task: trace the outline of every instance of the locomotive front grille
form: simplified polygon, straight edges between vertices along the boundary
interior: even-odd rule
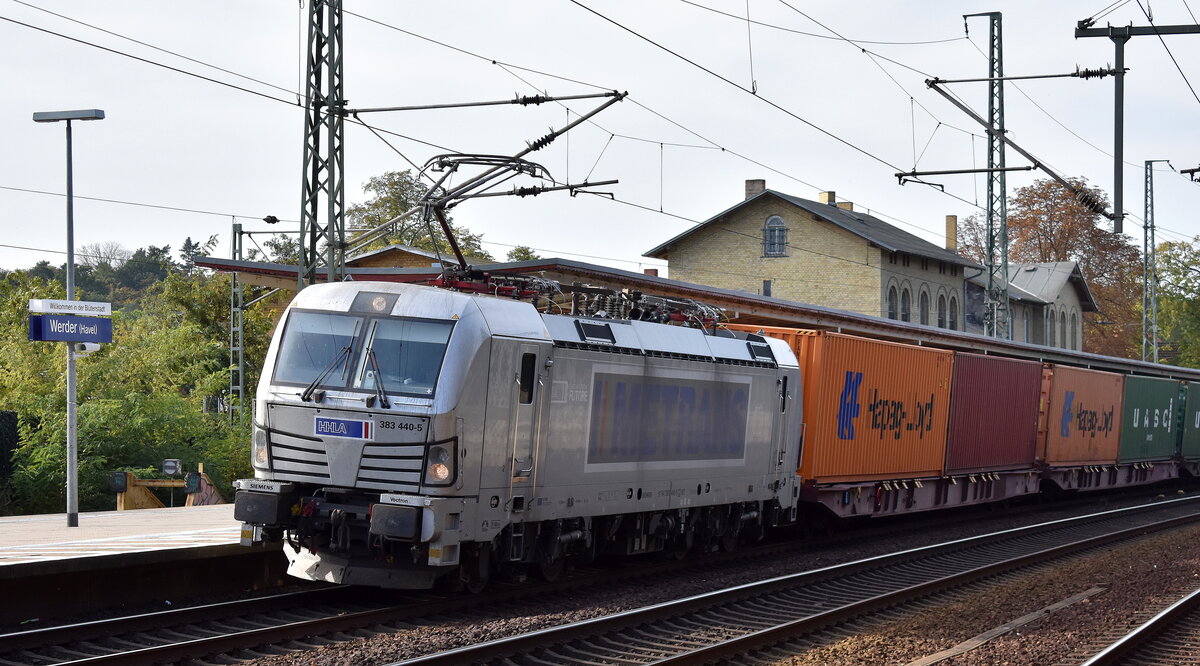
[[[316,438],[301,437],[273,430],[269,433],[270,443],[270,453],[275,479],[314,483],[328,483],[330,479],[329,466],[326,448],[324,442]]]
[[[363,448],[357,479],[357,487],[392,491],[403,490],[416,491],[420,482],[425,450],[425,445],[408,445],[366,444]]]
[[[398,492],[419,490],[425,445],[367,444],[363,446],[354,486],[360,488]],[[270,452],[274,479],[317,484],[332,484],[333,480],[330,471],[327,444],[320,439],[297,436],[277,431],[270,431]]]

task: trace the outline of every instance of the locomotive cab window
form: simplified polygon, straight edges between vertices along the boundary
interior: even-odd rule
[[[450,322],[388,318],[372,321],[364,348],[359,360],[353,388],[372,390],[381,387],[384,392],[429,397],[434,391],[453,324]]]
[[[326,374],[321,383],[326,386],[345,387],[363,321],[362,317],[333,313],[294,311],[289,316],[279,350],[274,377],[274,381],[281,383],[307,384]]]
[[[522,355],[519,380],[520,386],[520,393],[519,400],[520,404],[531,404],[533,400],[534,388],[534,384],[536,380],[536,363],[537,359],[536,354],[530,353],[526,353]]]

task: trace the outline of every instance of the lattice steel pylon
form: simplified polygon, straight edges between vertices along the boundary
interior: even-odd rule
[[[238,424],[244,419],[244,394],[245,390],[244,377],[245,362],[244,351],[244,292],[236,271],[230,273],[231,279],[230,321],[229,344],[230,351],[229,370],[229,387],[226,407],[231,424]],[[243,259],[242,224],[234,222],[232,226],[231,243],[231,258],[236,261]]]
[[[298,290],[314,282],[320,265],[325,264],[327,281],[340,280],[345,268],[344,187],[344,107],[342,40],[342,0],[312,0],[310,4],[307,47],[307,81],[305,97],[305,114],[302,205],[299,246]]]
[[[1167,160],[1146,160],[1145,165],[1145,195],[1143,261],[1144,265],[1143,284],[1142,360],[1159,363],[1158,322],[1158,301],[1157,297],[1158,279],[1156,265],[1156,251],[1153,191],[1153,164],[1159,162],[1167,162]]]
[[[974,16],[983,16],[989,18],[989,80],[988,117],[989,126],[987,202],[987,265],[988,281],[985,293],[984,316],[985,335],[1010,339],[1012,335],[1008,291],[1008,233],[1006,212],[1007,200],[1005,165],[1002,29],[1002,14],[998,12],[965,15],[963,19]]]

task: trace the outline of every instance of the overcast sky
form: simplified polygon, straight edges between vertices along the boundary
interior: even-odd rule
[[[764,178],[769,188],[813,200],[824,190],[940,245],[946,214],[971,215],[984,203],[984,176],[929,176],[946,189],[896,182],[895,171],[984,167],[987,149],[980,127],[925,85],[924,79],[985,77],[988,21],[974,17],[965,36],[963,14],[1002,10],[1006,75],[1057,74],[1112,65],[1115,47],[1108,38],[1074,39],[1075,23],[1111,8],[1108,2],[859,1],[753,0],[737,0],[571,0],[411,2],[344,0],[345,94],[352,108],[510,99],[516,94],[577,95],[617,89],[630,95],[557,142],[529,155],[560,182],[617,179],[620,184],[599,188],[617,199],[550,193],[539,197],[468,200],[453,211],[456,221],[485,237],[485,248],[500,260],[513,245],[530,245],[541,255],[573,258],[634,270],[664,265],[641,254],[743,199],[745,179]],[[26,268],[42,260],[65,262],[65,140],[63,124],[33,124],[33,112],[100,107],[106,120],[74,124],[76,246],[113,240],[130,249],[218,237],[216,256],[228,257],[231,223],[265,232],[264,215],[285,219],[278,228],[299,229],[303,119],[296,92],[303,90],[302,53],[307,9],[294,0],[213,0],[209,2],[0,0],[0,38],[9,50],[0,120],[5,141],[0,177],[0,268]],[[511,154],[603,101],[577,100],[558,105],[362,114],[361,119],[387,132],[389,145],[361,126],[346,125],[345,175],[347,204],[363,201],[366,179],[447,152]],[[1177,170],[1200,164],[1197,128],[1200,85],[1199,36],[1156,37],[1135,37],[1126,44],[1125,187],[1126,231],[1140,246],[1145,159],[1169,159]],[[1083,176],[1112,196],[1113,81],[1060,78],[1006,84],[1006,125],[1014,141],[1066,176]],[[1158,240],[1190,239],[1200,233],[1200,186],[1162,165],[1155,176]],[[1195,24],[1185,0],[1119,1],[1096,25],[1149,25]],[[986,115],[986,83],[950,86],[970,106]],[[1019,172],[1008,175],[1010,192],[1045,174]],[[1028,164],[1010,149],[1009,166]]]

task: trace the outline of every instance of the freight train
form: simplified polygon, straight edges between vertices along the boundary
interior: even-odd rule
[[[1200,470],[1200,390],[1187,399],[1191,383],[901,344],[824,331],[712,325],[701,315],[625,293],[622,307],[563,308],[552,301],[529,300],[395,283],[346,282],[308,287],[297,295],[274,334],[257,394],[251,456],[256,477],[238,481],[235,509],[246,542],[283,540],[291,576],[329,582],[416,589],[442,584],[476,590],[493,577],[557,576],[566,561],[588,561],[602,554],[682,556],[691,550],[729,549],[782,526],[808,526],[837,517],[890,515],[1008,499],[1049,490],[1089,490],[1157,482]]]

